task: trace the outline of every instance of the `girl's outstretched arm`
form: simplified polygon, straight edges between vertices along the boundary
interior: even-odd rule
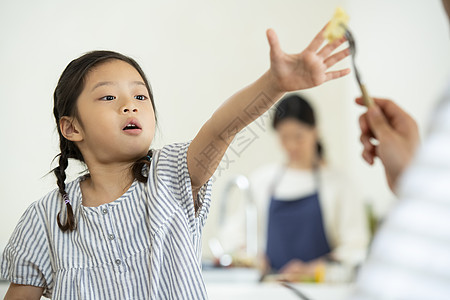
[[[328,71],[328,69],[349,55],[349,48],[332,54],[335,49],[345,42],[345,38],[333,42],[322,47],[324,40],[323,32],[325,27],[316,36],[305,50],[297,54],[288,54],[282,51],[276,33],[271,29],[267,30],[267,36],[270,47],[270,69],[253,83],[234,94],[221,106],[217,109],[210,119],[204,124],[190,145],[188,151],[187,160],[193,191],[194,198],[196,197],[198,190],[211,176],[215,171],[229,145],[237,133],[269,109],[286,92],[310,88],[320,85],[327,81],[341,77],[349,73],[349,69],[334,71]]]
[[[44,289],[45,288],[26,285],[22,285],[11,283],[7,292],[5,296],[4,300],[37,300],[41,299],[41,297],[44,291]]]

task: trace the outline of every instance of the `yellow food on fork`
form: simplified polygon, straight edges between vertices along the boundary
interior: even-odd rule
[[[330,21],[325,29],[324,33],[324,37],[331,43],[342,38],[344,35],[349,43],[349,49],[351,54],[354,71],[355,76],[360,89],[364,100],[364,104],[368,107],[373,106],[374,102],[368,93],[364,83],[363,82],[356,66],[355,59],[356,47],[354,39],[352,34],[348,28],[347,22],[348,24],[349,17],[344,10],[340,6],[336,10],[334,15]]]
[[[345,34],[349,17],[345,11],[340,7],[337,7],[335,12],[332,18],[326,28],[324,33],[324,37],[331,43],[336,40],[342,38]]]

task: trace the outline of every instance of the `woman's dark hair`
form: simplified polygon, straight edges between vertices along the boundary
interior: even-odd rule
[[[63,72],[54,91],[54,106],[53,110],[60,141],[60,152],[55,158],[59,157],[59,165],[52,170],[57,179],[57,183],[62,200],[66,205],[66,217],[65,224],[61,224],[60,215],[63,209],[57,214],[57,221],[59,228],[63,231],[70,230],[74,230],[76,226],[72,208],[65,188],[66,170],[69,158],[78,160],[84,163],[84,159],[80,151],[74,142],[67,140],[62,134],[60,127],[60,119],[64,116],[77,117],[77,100],[83,90],[86,78],[91,69],[98,65],[111,60],[118,60],[126,62],[135,68],[142,78],[149,93],[151,103],[156,115],[154,101],[151,87],[144,73],[141,68],[135,60],[119,53],[110,51],[93,51],[85,54],[69,63]],[[144,165],[150,166],[151,151],[150,149],[147,155],[137,160],[132,167],[132,172],[134,176],[138,181],[144,182],[148,179],[142,172]]]
[[[273,129],[276,129],[279,124],[284,120],[288,119],[292,119],[296,120],[313,128],[317,127],[316,126],[316,120],[313,108],[306,99],[301,96],[297,94],[293,94],[286,96],[280,100],[276,107],[272,122]],[[316,151],[319,159],[322,160],[323,158],[323,148],[321,142],[317,141]]]

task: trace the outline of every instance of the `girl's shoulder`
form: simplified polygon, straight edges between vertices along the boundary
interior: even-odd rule
[[[192,141],[189,141],[185,142],[175,142],[164,145],[161,147],[156,149],[152,149],[153,157],[154,158],[161,158],[169,156],[176,154],[180,153],[178,152],[185,150],[186,152],[188,148],[191,142]]]
[[[187,161],[187,151],[190,144],[190,141],[186,142],[181,142],[173,143],[165,145],[158,149],[152,149],[152,164],[157,167],[157,169],[168,167],[176,167],[182,163],[183,161]]]
[[[187,153],[190,143],[190,141],[186,142],[180,142],[168,144],[159,149],[152,150],[152,157],[150,166],[150,170],[151,176],[155,176],[170,185],[175,187],[175,183],[179,181],[181,177],[189,177],[188,167],[187,162]],[[160,181],[156,181],[153,183],[160,183]]]

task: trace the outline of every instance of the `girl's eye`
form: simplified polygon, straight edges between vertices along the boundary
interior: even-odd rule
[[[115,96],[107,95],[109,96],[105,96],[101,98],[99,99],[101,100],[111,101],[117,98]]]
[[[144,95],[138,95],[134,97],[135,99],[140,100],[145,100],[148,98]]]

